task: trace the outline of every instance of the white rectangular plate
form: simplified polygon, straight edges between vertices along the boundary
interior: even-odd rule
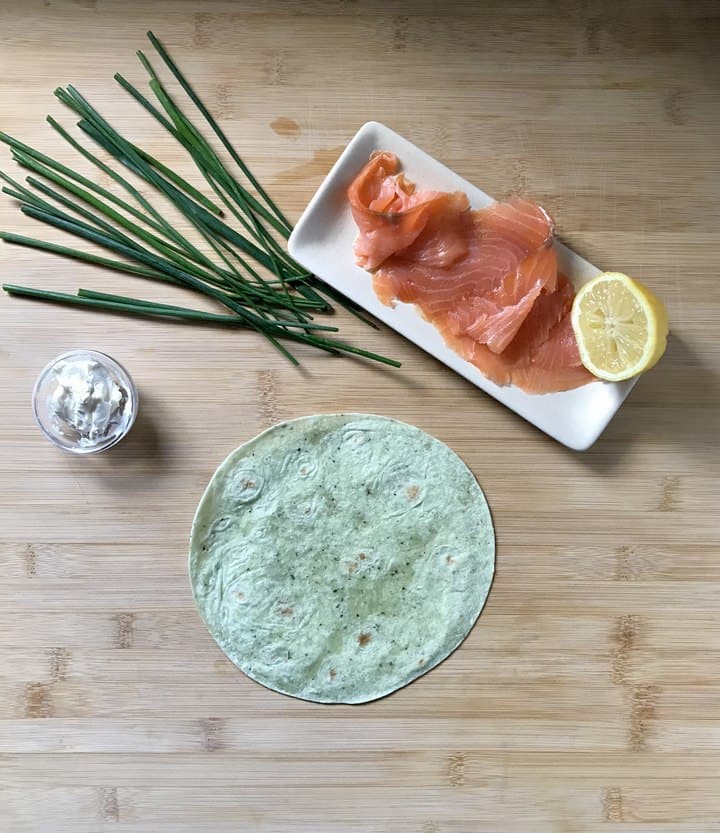
[[[629,393],[636,380],[620,383],[595,382],[571,391],[540,395],[528,394],[514,386],[501,387],[488,380],[479,370],[448,347],[434,326],[422,318],[413,305],[398,303],[394,309],[381,303],[373,292],[371,275],[355,264],[352,247],[357,234],[346,194],[348,187],[375,150],[391,151],[397,155],[408,178],[421,188],[465,192],[474,208],[483,208],[495,200],[381,123],[369,122],[362,126],[343,152],[310,202],[289,239],[289,252],[299,263],[391,327],[547,434],[572,449],[585,450],[594,443]],[[578,287],[602,271],[557,241],[556,245],[560,268]]]

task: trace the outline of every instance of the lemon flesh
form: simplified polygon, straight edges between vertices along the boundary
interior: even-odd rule
[[[583,365],[598,378],[610,381],[621,381],[632,377],[652,367],[665,352],[668,329],[668,317],[664,304],[644,285],[622,273],[608,272],[596,277],[580,288],[573,302],[571,320]]]

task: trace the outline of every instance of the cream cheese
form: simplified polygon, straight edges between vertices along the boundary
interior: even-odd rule
[[[115,444],[128,432],[133,423],[137,408],[137,394],[134,384],[124,368],[108,356],[96,351],[83,350],[66,353],[58,357],[43,370],[33,391],[33,405],[36,418],[45,435],[55,444],[66,450],[81,453],[100,451]]]
[[[95,359],[71,358],[59,362],[51,369],[57,385],[49,397],[48,405],[56,430],[65,437],[75,439],[82,444],[93,444],[108,437],[119,426],[123,423],[125,410],[128,404],[128,394],[108,368]]]

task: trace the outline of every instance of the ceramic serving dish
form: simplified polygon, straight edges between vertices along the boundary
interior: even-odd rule
[[[584,450],[591,446],[605,428],[631,390],[636,380],[619,383],[596,382],[571,391],[540,395],[529,394],[513,386],[498,386],[485,377],[478,369],[449,348],[433,325],[423,319],[412,304],[397,303],[393,309],[381,303],[373,292],[371,275],[355,264],[352,247],[357,233],[346,195],[347,188],[375,150],[391,151],[397,155],[408,178],[423,188],[466,192],[473,208],[481,208],[493,202],[493,198],[384,125],[369,121],[360,128],[330,171],[300,218],[289,240],[289,251],[296,260],[323,280],[516,413],[558,441],[575,450]],[[602,271],[561,243],[556,242],[560,270],[578,287]]]

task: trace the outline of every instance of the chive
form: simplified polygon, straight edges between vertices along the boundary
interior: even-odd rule
[[[0,231],[0,239],[12,244],[44,250],[60,255],[84,261],[115,270],[146,277],[163,280],[163,275],[148,268],[130,263],[110,259],[90,253],[56,244],[6,232]]]
[[[154,208],[131,183],[80,144],[58,123],[49,115],[47,121],[70,145],[107,175],[123,187],[150,216],[144,214],[116,196],[106,189],[91,183],[92,189],[151,227],[173,240],[195,258],[201,257],[201,253],[170,225]]]
[[[267,204],[289,231],[293,230],[291,224],[260,185],[247,166],[239,156],[225,134],[194,91],[191,86],[152,31],[147,31],[147,37],[162,59],[188,96],[194,103],[232,158]]]
[[[261,203],[232,178],[223,164],[203,137],[183,115],[179,109],[172,101],[157,77],[152,76],[151,88],[173,122],[169,122],[135,87],[123,78],[117,81],[186,148],[201,171],[209,164],[216,171],[222,170],[237,189],[241,190],[247,203],[287,239],[291,229],[264,208]]]
[[[127,303],[145,307],[181,312],[203,317],[207,320],[223,321],[229,323],[241,323],[240,319],[236,316],[211,313],[159,302],[147,301],[84,289],[78,289],[78,297],[92,298],[112,302]],[[318,331],[337,332],[338,328],[333,326],[314,324],[307,324],[303,329]],[[293,326],[295,322],[288,322],[288,325]]]
[[[121,241],[112,238],[85,225],[54,216],[31,206],[24,206],[23,211],[31,216],[67,230],[72,230],[73,225],[84,236],[91,241],[156,267],[158,271],[176,279],[183,284],[200,291],[221,303],[238,314],[245,320],[255,325],[263,324],[262,319],[249,310],[244,308],[225,293],[213,287],[204,285],[195,273],[178,268],[175,264],[164,260],[139,247],[134,249]],[[319,326],[297,321],[276,319],[272,321],[273,326],[282,327],[300,327],[304,329],[325,329]]]
[[[125,302],[98,299],[89,297],[8,284],[3,284],[2,289],[12,296],[26,297],[46,301],[113,311],[120,311],[142,315],[191,318],[214,323],[225,323],[240,326],[247,326],[240,318],[230,315],[218,315],[194,310],[179,308],[169,308],[161,305],[139,304],[133,299],[129,299]]]
[[[180,265],[187,266],[188,261],[181,249],[167,243],[150,232],[147,232],[86,192],[68,182],[64,182],[61,177],[51,176],[53,180],[107,216],[114,220],[117,224],[133,234]],[[32,177],[28,177],[27,182],[41,192],[77,213],[107,232],[121,234],[110,224],[91,212],[84,209],[80,206]],[[200,260],[203,264],[213,268],[212,262],[198,251],[196,261]],[[129,245],[134,245],[134,241],[130,238],[123,234],[120,239]]]
[[[361,312],[362,308],[343,295],[333,287],[328,284],[323,284],[315,287],[318,291],[314,293],[317,297],[321,298],[320,292],[331,298],[345,308],[352,315],[367,325],[376,330],[380,329],[377,324]],[[305,289],[311,289],[306,284]],[[299,287],[297,291],[302,291]],[[319,283],[316,279],[316,284]]]
[[[183,214],[190,219],[200,218],[206,226],[216,232],[267,268],[272,270],[272,263],[267,253],[220,220],[206,209],[191,200],[171,183],[161,177],[149,166],[142,162],[137,155],[128,157],[93,124],[80,121],[79,126],[109,152],[114,155],[133,172],[142,177],[168,197]]]
[[[117,73],[113,76],[115,81],[139,103],[153,115],[165,128],[169,132],[177,138],[177,132],[174,127],[150,101],[119,73]]]
[[[287,238],[293,227],[252,174],[153,33],[147,33],[152,45],[249,183],[249,189],[235,177],[167,89],[142,51],[137,56],[148,74],[158,107],[118,73],[114,79],[185,149],[220,204],[214,202],[184,178],[118,132],[72,84],[55,90],[57,98],[76,113],[80,130],[122,166],[169,201],[179,211],[208,245],[203,250],[173,226],[127,177],[86,148],[49,115],[46,121],[70,146],[121,187],[128,196],[122,198],[60,162],[1,132],[0,141],[8,144],[15,162],[32,171],[23,185],[0,171],[4,192],[19,201],[23,214],[113,252],[121,260],[9,232],[0,232],[2,240],[152,280],[183,286],[218,302],[227,312],[218,313],[84,289],[75,295],[7,284],[3,288],[12,295],[133,315],[165,317],[246,328],[258,332],[295,365],[299,362],[282,342],[303,343],[334,355],[351,354],[398,367],[400,363],[326,335],[339,332],[337,327],[313,322],[311,312],[334,312],[330,298],[370,325],[376,325],[360,313],[360,308],[304,270],[287,252],[278,237]],[[227,224],[221,204],[242,230]]]
[[[83,183],[91,190],[104,197],[135,217],[160,232],[174,238],[179,237],[172,227],[155,210],[150,203],[145,200],[135,187],[109,166],[85,148],[78,142],[51,116],[47,116],[46,120],[69,144],[102,171],[125,189],[151,216],[146,215],[108,190],[88,180]]]

